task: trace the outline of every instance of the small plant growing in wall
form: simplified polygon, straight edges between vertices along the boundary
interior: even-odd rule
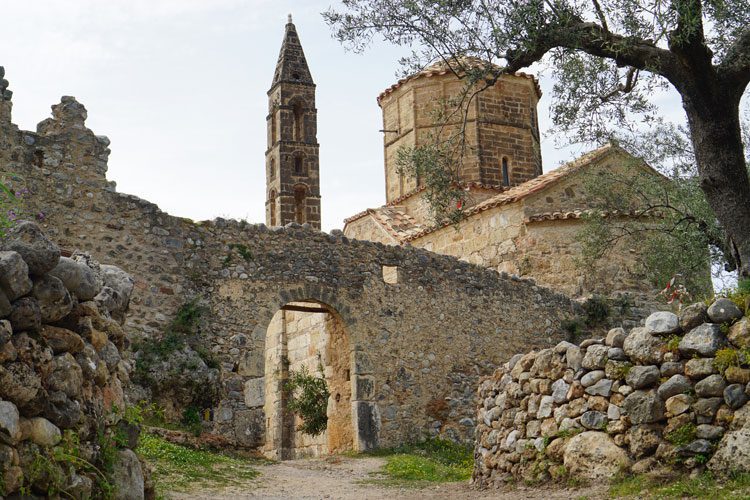
[[[323,376],[323,368],[320,364],[318,368],[319,376],[312,375],[304,365],[299,371],[290,370],[288,379],[283,388],[288,397],[287,409],[300,417],[303,423],[297,429],[313,437],[321,434],[327,429],[327,413],[328,399],[330,395],[327,384]]]

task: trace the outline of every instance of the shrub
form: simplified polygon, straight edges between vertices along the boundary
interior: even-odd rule
[[[713,363],[714,367],[723,375],[727,368],[734,366],[740,366],[741,360],[740,352],[735,349],[729,348],[725,348],[717,351]]]
[[[582,306],[585,314],[585,324],[590,327],[599,325],[604,323],[610,314],[610,308],[608,300],[604,297],[599,295],[594,295],[584,302]]]
[[[302,423],[298,429],[304,433],[313,436],[319,435],[327,429],[327,413],[328,399],[330,395],[326,382],[323,376],[322,365],[319,365],[319,377],[309,373],[308,369],[304,366],[298,371],[290,371],[288,380],[283,388],[288,398],[287,408],[302,419]]]

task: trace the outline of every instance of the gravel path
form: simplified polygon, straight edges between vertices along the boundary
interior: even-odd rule
[[[246,486],[234,486],[218,489],[196,489],[186,492],[173,492],[168,497],[175,499],[231,500],[252,498],[273,499],[329,499],[352,500],[409,499],[454,500],[485,499],[525,499],[554,500],[584,498],[592,499],[606,497],[606,491],[589,488],[572,490],[518,487],[507,491],[476,491],[467,483],[446,483],[419,488],[389,487],[364,481],[379,478],[378,472],[385,462],[384,458],[372,457],[360,458],[338,457],[323,459],[294,460],[255,467],[262,474],[259,478],[248,482]]]

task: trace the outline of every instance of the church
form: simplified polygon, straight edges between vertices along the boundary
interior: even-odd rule
[[[656,289],[639,271],[637,242],[621,242],[596,269],[580,270],[581,246],[576,237],[584,225],[586,212],[591,209],[586,190],[586,177],[604,171],[633,175],[659,175],[652,168],[615,145],[606,145],[543,174],[537,108],[542,93],[537,79],[528,74],[502,75],[493,86],[477,94],[467,108],[463,122],[437,123],[434,114],[439,104],[459,100],[466,84],[444,63],[437,63],[390,86],[377,97],[383,118],[385,177],[385,203],[379,207],[368,208],[345,219],[343,231],[347,237],[379,242],[389,245],[409,245],[451,256],[507,274],[534,279],[539,284],[578,299],[597,294],[626,297],[633,302],[653,302]],[[316,136],[315,86],[295,26],[289,18],[269,95],[266,208],[266,225],[281,226],[294,222],[320,228],[321,215],[318,147]],[[400,149],[428,145],[435,135],[464,125],[466,148],[458,175],[464,195],[462,220],[458,223],[434,224],[422,179],[407,177],[396,162]]]

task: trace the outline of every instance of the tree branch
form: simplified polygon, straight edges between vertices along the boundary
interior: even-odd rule
[[[717,67],[717,73],[722,80],[734,85],[736,90],[741,94],[750,82],[750,28],[746,28],[738,37],[727,52],[723,60]]]

